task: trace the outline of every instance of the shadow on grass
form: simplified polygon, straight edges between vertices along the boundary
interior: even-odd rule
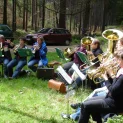
[[[5,110],[10,112],[14,112],[14,113],[18,114],[29,117],[30,118],[38,121],[42,123],[58,123],[55,119],[51,117],[51,119],[44,119],[40,117],[40,118],[37,117],[27,113],[20,111],[19,111],[15,109],[11,109],[4,106],[0,105],[0,110]]]

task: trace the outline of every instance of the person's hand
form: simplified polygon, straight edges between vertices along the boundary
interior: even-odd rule
[[[101,75],[101,76],[104,80],[108,80],[107,72],[106,72]]]
[[[87,54],[92,55],[94,54],[90,51],[87,51]]]

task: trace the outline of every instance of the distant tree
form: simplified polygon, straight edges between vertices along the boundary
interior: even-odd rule
[[[66,28],[66,0],[60,0],[60,7],[59,20],[59,28]]]
[[[12,27],[13,31],[16,31],[16,0],[12,0],[13,9],[12,10]]]
[[[4,4],[3,17],[3,24],[7,24],[7,0],[4,0]]]

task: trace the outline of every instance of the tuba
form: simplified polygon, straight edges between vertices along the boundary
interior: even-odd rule
[[[90,46],[91,44],[94,40],[95,39],[89,36],[85,37],[81,39],[81,44],[85,45],[88,51],[92,50],[91,49]],[[89,60],[91,61],[95,58],[94,55],[92,55],[88,54]]]
[[[109,52],[109,54],[113,54],[114,52],[114,51],[117,41],[123,37],[123,32],[119,31],[121,30],[111,29],[107,29],[109,30],[105,30],[102,34],[103,37],[108,40],[108,47],[107,52]]]

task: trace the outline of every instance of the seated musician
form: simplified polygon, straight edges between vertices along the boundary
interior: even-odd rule
[[[117,42],[116,46],[116,50],[118,50],[123,49],[123,38],[122,38]]]
[[[14,49],[15,58],[8,63],[7,68],[8,72],[11,73],[11,69],[13,69],[16,65],[16,68],[14,72],[10,78],[13,79],[11,78],[16,78],[19,74],[24,66],[27,64],[27,57],[21,57],[18,53],[18,49],[25,49],[26,48],[27,50],[27,46],[25,44],[26,39],[24,38],[20,38],[19,45],[16,45]]]
[[[34,72],[36,72],[37,68],[37,67],[33,65],[38,64],[38,67],[42,67],[47,66],[48,62],[48,59],[46,58],[47,50],[46,44],[43,38],[44,37],[39,37],[38,36],[37,41],[33,46],[33,48],[32,48],[34,52],[34,56],[32,57],[31,58],[28,63],[28,67]]]
[[[63,65],[63,69],[70,75],[72,75],[74,71],[72,68],[73,63],[74,63],[78,66],[81,66],[83,63],[79,58],[77,54],[77,52],[82,52],[86,54],[87,54],[86,50],[86,46],[85,45],[81,43],[81,46],[77,47],[73,55],[73,57],[72,61],[68,62],[67,63]]]
[[[101,114],[112,113],[119,113],[123,111],[123,100],[121,95],[123,94],[123,50],[119,52],[117,56],[117,61],[116,61],[120,68],[117,73],[116,77],[112,76],[113,80],[113,82],[110,80],[108,78],[106,73],[101,76],[104,78],[106,84],[106,88],[107,87],[109,91],[105,98],[103,97],[97,97],[89,99],[86,101],[82,103],[81,108],[81,112],[80,116],[79,121],[78,123],[88,123],[90,116],[91,115],[94,121],[96,121],[98,123],[102,123]],[[107,67],[107,72],[109,71]]]
[[[97,64],[94,64],[94,67],[96,68],[96,67],[99,67],[100,64],[100,62],[98,62],[98,58],[97,57],[99,54],[102,54],[103,52],[102,49],[100,48],[100,43],[99,40],[96,39],[94,39],[94,41],[91,43],[91,51],[87,51],[88,54],[90,55],[94,55],[94,57],[96,57],[96,58],[93,59],[92,62]],[[76,83],[75,83],[74,88],[80,87],[82,85],[82,81],[81,78],[79,77],[75,80]],[[92,89],[95,89],[95,84],[93,84],[93,82],[92,83],[90,79],[91,87]],[[80,69],[81,69],[81,66],[80,66]],[[97,62],[97,63],[96,62]],[[86,74],[86,73],[85,73]]]
[[[2,35],[0,35],[0,43],[2,43],[1,46],[2,44],[1,52],[2,50],[3,57],[0,57],[0,63],[3,63],[4,65],[4,77],[6,78],[8,76],[7,65],[11,60],[12,59],[10,51],[10,49],[14,48],[14,43],[10,42],[12,41],[10,40],[5,41],[5,37]],[[11,76],[10,74],[9,76]]]

